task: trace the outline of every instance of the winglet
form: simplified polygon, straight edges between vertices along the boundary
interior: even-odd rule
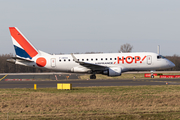
[[[71,53],[71,55],[73,58],[75,62],[79,63],[78,59],[72,54],[74,53]]]

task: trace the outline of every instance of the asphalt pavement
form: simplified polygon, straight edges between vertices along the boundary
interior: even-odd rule
[[[33,88],[35,83],[36,85],[37,83],[37,88],[48,88],[57,87],[57,83],[71,83],[72,85],[72,87],[81,87],[104,86],[132,86],[149,85],[166,85],[168,82],[168,85],[179,85],[180,83],[180,79],[173,79],[176,81],[174,81],[171,79],[137,79],[133,80],[60,80],[42,81],[0,81],[0,88]]]
[[[36,85],[37,83],[37,87],[40,88],[57,87],[57,83],[71,83],[72,85],[72,87],[82,87],[101,86],[131,86],[150,85],[167,85],[165,84],[172,85],[179,85],[180,83],[180,79],[162,79],[158,78],[150,79],[152,78],[146,79],[148,78],[140,79],[123,79],[115,80],[117,79],[105,80],[83,80],[79,79],[79,74],[25,74],[20,74],[16,73],[18,74],[0,75],[0,88],[33,88],[35,83]]]

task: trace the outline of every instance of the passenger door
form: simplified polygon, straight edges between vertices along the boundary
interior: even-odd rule
[[[51,58],[51,67],[55,67],[56,65],[56,59],[55,58]]]
[[[147,57],[147,64],[150,65],[152,64],[152,57],[153,56],[149,55]]]

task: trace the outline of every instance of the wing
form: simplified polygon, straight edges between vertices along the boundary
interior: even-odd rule
[[[83,66],[92,70],[104,70],[108,68],[108,67],[100,65],[90,63],[86,62],[78,61],[78,60],[71,52],[71,55],[76,63],[78,63]]]

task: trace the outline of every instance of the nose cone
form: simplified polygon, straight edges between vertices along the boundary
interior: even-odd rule
[[[173,62],[169,61],[169,66],[171,67],[175,67],[175,64]]]

